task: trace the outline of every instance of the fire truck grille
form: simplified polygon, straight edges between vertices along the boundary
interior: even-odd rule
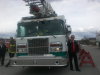
[[[29,50],[28,48],[29,52],[29,55],[39,55],[48,54],[48,48],[49,50],[48,42],[48,38],[40,38],[36,39],[29,39],[28,42],[28,46]]]

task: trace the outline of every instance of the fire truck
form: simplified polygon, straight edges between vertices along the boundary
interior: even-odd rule
[[[50,4],[45,0],[23,0],[25,1],[27,6],[29,6],[30,10],[30,14],[31,14],[34,16],[22,17],[22,19],[18,22],[17,26],[17,30],[16,45],[16,53],[15,57],[11,58],[10,61],[10,66],[47,66],[51,67],[64,66],[68,65],[68,55],[67,50],[68,52],[67,44],[68,38],[71,32],[71,28],[70,26],[66,24],[66,18],[65,20],[64,16],[58,16],[52,8]]]

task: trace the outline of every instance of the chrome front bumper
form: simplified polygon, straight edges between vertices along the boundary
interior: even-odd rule
[[[68,59],[60,57],[56,57],[46,56],[20,56],[18,57],[14,57],[10,59],[10,66],[56,66],[54,67],[59,66],[66,66],[68,61]]]

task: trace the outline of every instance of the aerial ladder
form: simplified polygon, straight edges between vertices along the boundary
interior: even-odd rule
[[[27,4],[26,5],[30,7],[30,14],[34,15],[35,18],[44,18],[53,17],[57,16],[57,15],[53,9],[52,8],[50,4],[45,0],[24,0]]]

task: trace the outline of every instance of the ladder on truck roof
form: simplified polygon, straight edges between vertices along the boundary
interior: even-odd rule
[[[53,17],[57,16],[57,15],[53,9],[52,8],[50,4],[45,0],[23,0],[28,4],[26,5],[30,7],[30,14],[32,14],[37,18],[42,18],[49,17]]]

